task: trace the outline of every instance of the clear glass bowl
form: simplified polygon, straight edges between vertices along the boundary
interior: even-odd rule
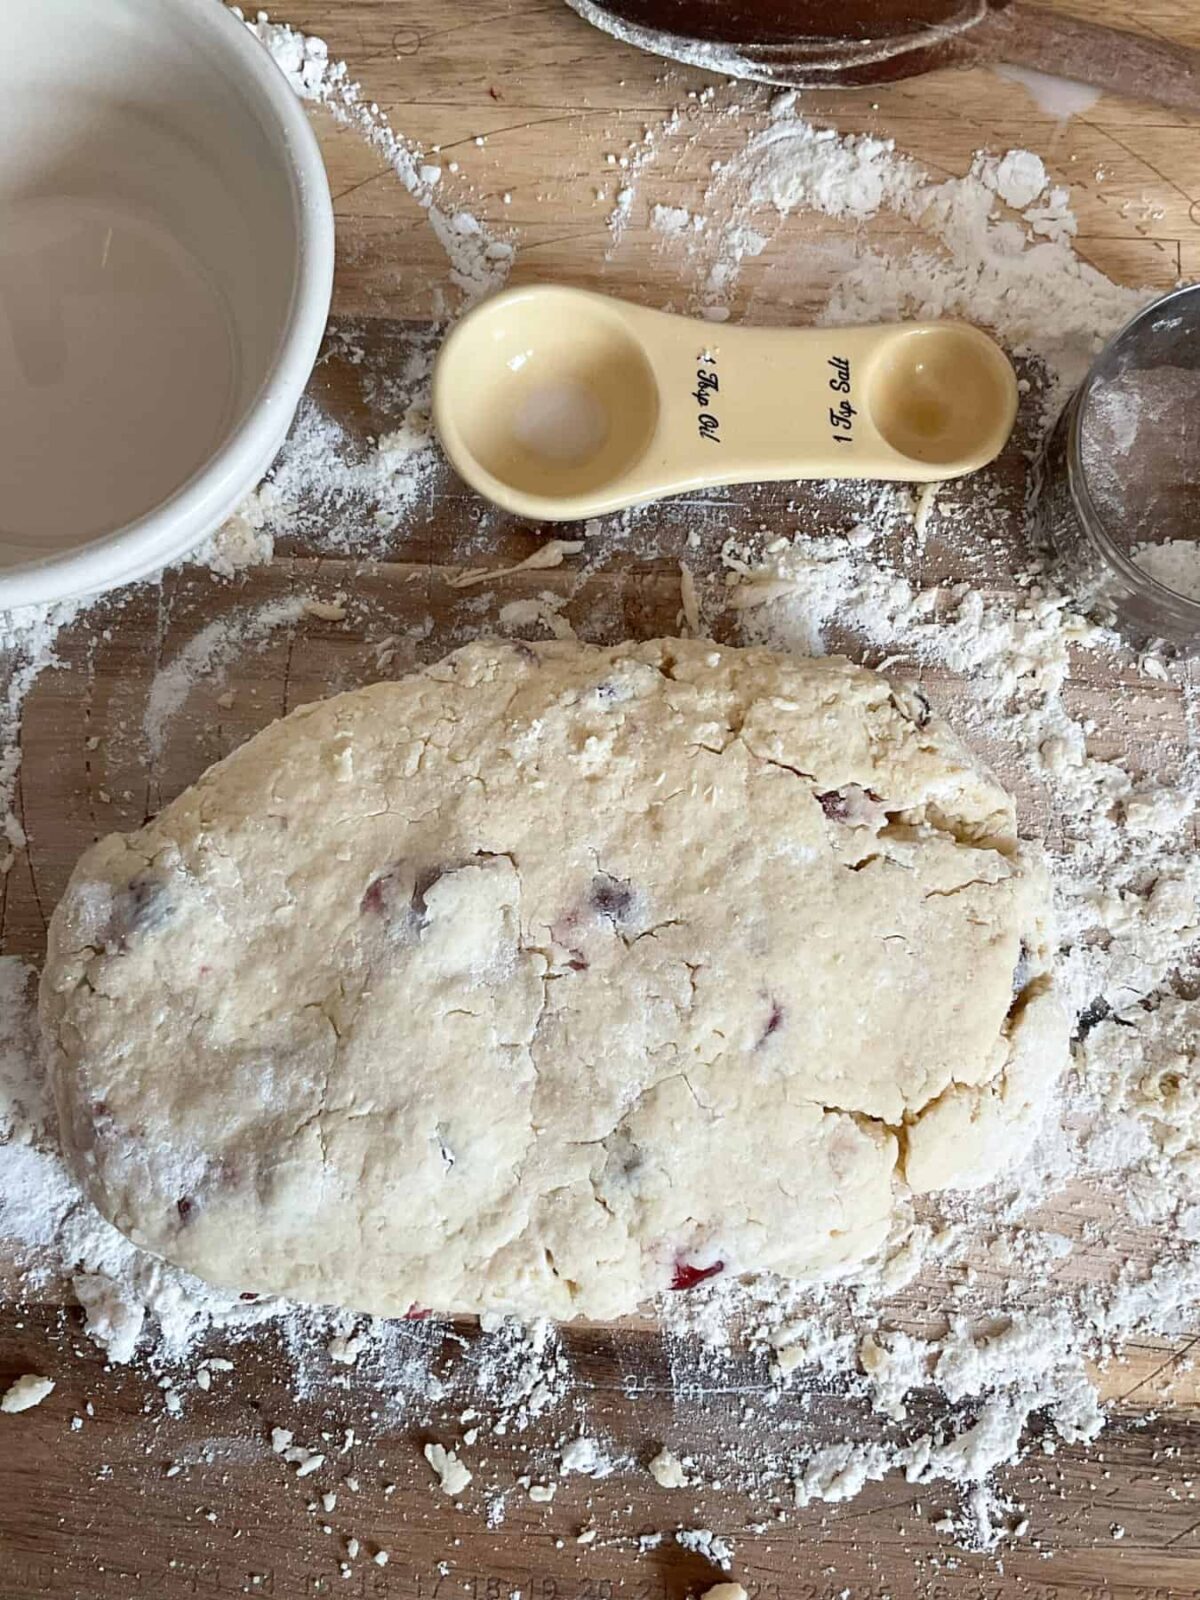
[[[1169,552],[1191,559],[1182,542],[1195,543],[1195,593],[1200,594],[1200,284],[1178,289],[1149,304],[1109,341],[1062,413],[1037,463],[1034,487],[1034,525],[1057,557],[1061,581],[1088,611],[1139,646],[1161,639],[1189,653],[1200,653],[1200,602],[1175,588],[1151,574],[1135,557],[1147,561],[1147,548],[1170,543]]]

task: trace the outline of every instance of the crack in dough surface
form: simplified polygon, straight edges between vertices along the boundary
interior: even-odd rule
[[[424,1310],[610,1317],[722,1271],[806,1277],[847,1270],[883,1242],[897,1191],[985,1183],[1032,1133],[1066,1053],[1066,1023],[1053,989],[1048,885],[1036,855],[1017,841],[1011,800],[914,693],[852,664],[670,640],[614,647],[482,641],[417,674],[300,709],[214,767],[136,835],[106,837],[84,856],[52,921],[40,1009],[68,1157],[99,1210],[139,1244],[220,1285],[391,1314]]]

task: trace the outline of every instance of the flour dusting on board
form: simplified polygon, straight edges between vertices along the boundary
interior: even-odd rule
[[[651,222],[660,232],[682,237],[679,255],[692,280],[695,299],[709,313],[728,304],[747,261],[762,257],[788,217],[803,210],[854,225],[887,212],[918,229],[928,244],[907,251],[887,250],[849,231],[814,245],[788,237],[784,291],[794,287],[805,269],[830,281],[822,321],[847,324],[918,316],[968,319],[992,328],[1012,352],[1034,354],[1045,361],[1050,380],[1043,395],[1042,414],[1050,422],[1109,334],[1130,317],[1149,296],[1112,282],[1078,255],[1072,245],[1077,226],[1066,187],[1050,182],[1042,159],[1031,151],[978,152],[965,176],[938,181],[917,161],[896,151],[894,141],[870,135],[841,135],[803,118],[795,91],[775,95],[767,113],[714,168],[703,208],[692,217],[690,230],[663,227],[662,208],[651,203]],[[661,145],[661,137],[630,165],[637,182],[648,185],[656,170],[646,162]],[[754,313],[775,322],[780,310],[762,295],[753,302]],[[735,102],[712,112],[741,130],[742,112]]]
[[[165,732],[170,721],[184,705],[191,689],[200,678],[216,678],[223,668],[250,648],[264,642],[276,628],[293,625],[305,614],[306,602],[302,596],[294,596],[260,607],[248,613],[236,613],[208,624],[187,643],[177,656],[158,672],[151,687],[144,722],[147,744],[153,756],[161,753]]]
[[[442,177],[440,165],[426,160],[420,146],[393,130],[385,114],[365,97],[361,87],[353,81],[346,63],[331,59],[326,41],[271,21],[264,11],[246,25],[260,39],[301,99],[326,108],[341,124],[356,131],[390,164],[392,171],[427,215],[430,225],[448,257],[451,283],[472,299],[501,285],[511,265],[513,246],[509,241],[493,238],[470,210],[448,209],[437,199]]]
[[[6,844],[0,846],[0,873],[7,873],[14,863],[14,852],[26,847],[25,831],[13,807],[21,761],[20,733],[23,704],[38,676],[56,661],[55,643],[60,633],[74,621],[82,609],[78,601],[44,605],[34,605],[0,613],[0,660],[6,675],[0,709],[0,829]]]
[[[1191,837],[1200,791],[1195,751],[1163,745],[1158,776],[1135,782],[1075,692],[1072,661],[1089,650],[1179,701],[1192,740],[1198,711],[1187,670],[1158,653],[1129,661],[1115,640],[1083,619],[992,510],[987,475],[914,504],[907,491],[862,485],[844,498],[854,512],[834,534],[779,527],[726,543],[717,572],[687,573],[683,607],[693,632],[732,621],[740,639],[803,652],[842,648],[871,664],[929,674],[951,719],[1010,777],[1038,789],[1058,890],[1067,982],[1079,1023],[1074,1068],[1045,1132],[1010,1176],[979,1196],[910,1205],[871,1269],[853,1282],[803,1288],[771,1282],[706,1284],[660,1306],[662,1351],[680,1414],[754,1376],[744,1449],[688,1460],[687,1484],[719,1483],[789,1507],[847,1500],[889,1472],[901,1472],[956,1538],[985,1548],[1029,1530],[1023,1508],[992,1489],[995,1471],[1028,1451],[1097,1437],[1104,1424],[1093,1364],[1130,1336],[1176,1333],[1200,1292],[1200,1070],[1193,1046],[1200,877]],[[362,1381],[364,1404],[390,1416],[454,1412],[438,1457],[465,1502],[496,1526],[515,1496],[548,1503],[558,1477],[645,1470],[593,1425],[557,1329],[498,1321],[472,1338],[430,1319],[388,1323],[222,1294],[135,1249],[83,1200],[60,1159],[37,1058],[30,969],[10,955],[0,959],[0,1234],[15,1242],[30,1296],[71,1278],[90,1333],[114,1362],[150,1359],[174,1414],[221,1377],[220,1358],[197,1362],[197,1341],[220,1333],[231,1353],[248,1329],[278,1323],[303,1396]],[[1100,344],[1146,297],[1107,280],[1076,255],[1070,201],[1032,151],[980,152],[965,175],[940,182],[882,138],[840,135],[801,118],[796,97],[742,91],[722,108],[705,89],[705,114],[727,118],[735,147],[699,196],[649,195],[646,218],[696,307],[721,320],[748,264],[765,256],[795,214],[819,212],[841,230],[820,256],[830,282],[823,317],[833,323],[914,315],[969,317],[1042,364],[1046,381],[1028,403],[1048,420]],[[363,452],[315,404],[307,403],[271,477],[202,556],[229,582],[300,525],[323,551],[370,556],[425,503],[439,462],[428,429],[428,348],[397,376],[392,429]],[[515,246],[448,201],[437,155],[398,135],[323,43],[260,15],[249,24],[300,95],[367,139],[421,208],[448,256],[447,304],[469,301],[505,280]],[[12,665],[0,720],[6,868],[26,842],[15,811],[21,705],[80,606],[16,612],[0,620],[0,647]],[[287,600],[199,632],[153,682],[142,733],[157,748],[194,685],[304,614],[303,601]],[[694,134],[680,110],[600,180],[616,258],[663,156]],[[487,1446],[550,1423],[559,1449],[522,1483],[488,1478]],[[801,1410],[807,1390],[833,1382],[870,1412],[836,1438],[814,1439]],[[648,1551],[667,1538],[725,1568],[737,1551],[721,1530],[686,1526],[641,1536]],[[339,1443],[286,1438],[276,1452],[295,1476],[322,1482]],[[922,580],[926,540],[957,542],[980,582]],[[855,231],[883,211],[920,231],[921,245],[889,252]],[[571,629],[550,592],[508,604],[510,622]],[[986,558],[998,539],[1018,576],[1016,599],[998,594]],[[625,523],[589,526],[582,556],[603,555]],[[1103,1273],[1104,1241],[1116,1235],[1139,1266]],[[1080,1203],[1069,1228],[1047,1203],[1066,1196]],[[880,553],[901,529],[909,540],[903,562]],[[1028,1424],[1039,1413],[1047,1429],[1034,1444]]]

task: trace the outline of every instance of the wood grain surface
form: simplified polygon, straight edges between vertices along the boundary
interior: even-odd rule
[[[464,1392],[455,1384],[479,1334],[473,1326],[395,1328],[448,1383],[440,1399],[402,1397],[390,1369],[332,1370],[319,1348],[297,1351],[271,1330],[204,1348],[236,1363],[203,1392],[190,1376],[106,1369],[52,1278],[33,1302],[0,1307],[0,1379],[44,1371],[59,1385],[39,1410],[0,1421],[0,1600],[339,1594],[414,1600],[673,1600],[722,1576],[671,1538],[677,1528],[708,1528],[733,1543],[735,1572],[756,1600],[1179,1600],[1200,1593],[1200,1394],[1190,1355],[1200,1324],[1118,1351],[1097,1377],[1114,1410],[1098,1444],[1034,1451],[1002,1484],[1030,1531],[994,1554],[967,1554],[936,1527],[955,1497],[890,1476],[847,1504],[798,1508],[762,1463],[783,1438],[814,1444],[880,1432],[864,1404],[803,1386],[777,1393],[755,1359],[732,1355],[681,1397],[676,1357],[647,1324],[566,1331],[575,1385],[539,1426],[478,1441],[461,1510],[436,1492],[420,1446],[461,1438]],[[681,556],[715,596],[721,541],[768,528],[841,529],[850,500],[782,485],[668,502],[554,571],[511,575],[465,591],[446,581],[467,566],[504,566],[529,554],[547,533],[486,508],[442,469],[398,529],[381,535],[366,508],[309,507],[272,562],[228,583],[193,565],[107,599],[59,640],[60,665],[39,679],[25,710],[19,807],[30,842],[2,884],[3,951],[40,963],[46,920],[78,855],[100,832],[135,826],[266,722],[306,700],[432,659],[491,625],[507,600],[554,591],[581,637],[604,641],[676,629]],[[710,171],[746,134],[717,112],[732,101],[763,108],[762,91],[720,84],[709,108],[686,98],[710,80],[654,61],[590,30],[558,0],[293,0],[284,20],[325,37],[399,128],[461,166],[445,185],[495,230],[519,234],[516,280],[551,277],[682,307],[695,287],[647,223],[645,202],[696,205]],[[975,149],[1029,144],[1074,192],[1081,254],[1115,279],[1164,287],[1200,272],[1200,127],[1146,106],[1105,99],[1063,125],[1039,112],[1022,87],[985,72],[952,72],[870,93],[806,96],[805,111],[845,129],[879,132],[945,175],[964,172]],[[421,211],[370,147],[317,112],[340,230],[335,320],[312,392],[355,441],[395,428],[393,375],[440,312],[446,263]],[[890,551],[910,577],[1009,590],[1017,555],[1027,430],[988,474],[988,512],[961,518],[971,486],[951,487],[920,552],[897,530]],[[1179,692],[1108,664],[1093,677],[1082,660],[1070,704],[1094,710],[1097,753],[1188,748]],[[152,682],[210,624],[298,594],[345,606],[341,619],[312,614],[256,637],[188,693],[152,752],[143,734]],[[732,310],[757,320],[802,320],[825,292],[812,243],[838,231],[829,221],[795,216],[744,270]],[[629,227],[615,244],[594,190],[607,182],[605,155],[637,145],[680,103],[686,124],[647,168]],[[563,1478],[551,1504],[530,1504],[516,1477],[554,1478],[553,1442],[576,1426],[601,1432],[635,1464],[606,1480]],[[1189,0],[1150,0],[1138,10],[1078,0],[1073,9],[1200,46],[1200,10]],[[332,1440],[329,1466],[301,1481],[269,1448],[272,1426]],[[1104,1280],[1146,1242],[1116,1225],[1071,1259],[1072,1273]],[[704,1488],[664,1491],[641,1468],[662,1442],[697,1459]],[[946,1278],[921,1279],[890,1308],[898,1325],[920,1327],[946,1313]],[[972,736],[1017,790],[1031,831],[1046,822],[1045,800],[983,729]],[[1096,1199],[1071,1192],[1056,1204],[1054,1225],[1079,1237]],[[950,716],[962,709],[953,679],[925,672],[926,688]],[[904,1426],[926,1430],[940,1413],[929,1394]],[[330,557],[328,521],[363,537]],[[892,216],[871,225],[900,245],[909,231]],[[185,1396],[180,1416],[165,1409],[163,1381]],[[341,1577],[349,1536],[363,1547]],[[337,1510],[325,1514],[318,1496],[336,1488]]]

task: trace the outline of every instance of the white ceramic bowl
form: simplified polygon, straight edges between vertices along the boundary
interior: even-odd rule
[[[320,154],[302,107],[266,51],[220,0],[15,0],[4,5],[0,59],[0,608],[87,594],[140,577],[185,553],[215,529],[263,474],[281,445],[317,355],[329,307],[333,268],[333,211]]]

